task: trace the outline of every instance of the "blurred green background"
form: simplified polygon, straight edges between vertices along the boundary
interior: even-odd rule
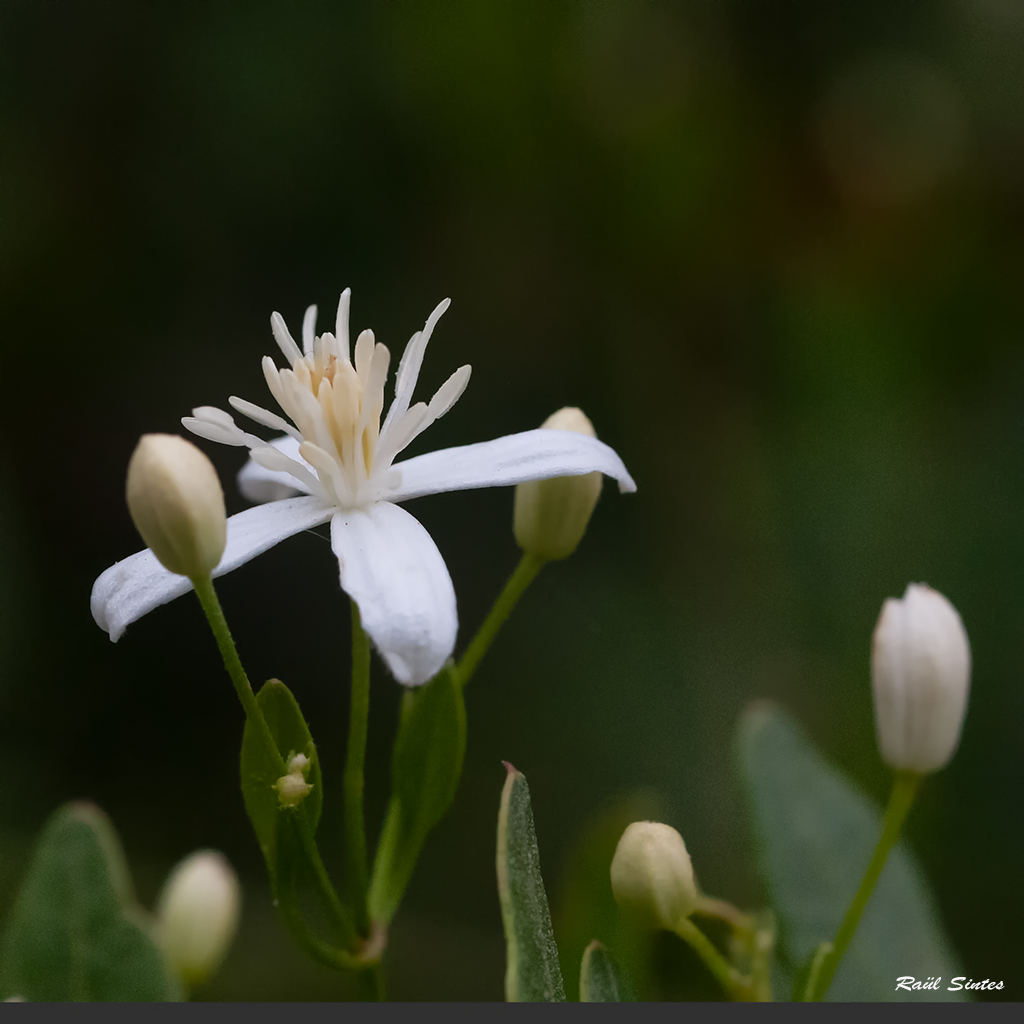
[[[275,352],[267,317],[278,309],[297,332],[305,305],[317,301],[327,324],[342,287],[353,287],[353,328],[371,326],[395,357],[441,297],[454,300],[433,339],[419,394],[427,395],[463,362],[474,366],[468,393],[415,451],[530,429],[563,404],[581,405],[639,482],[635,497],[607,488],[578,553],[540,575],[468,691],[469,748],[457,803],[429,842],[391,936],[388,971],[394,998],[501,999],[504,955],[493,868],[495,819],[506,758],[527,775],[560,940],[570,942],[574,894],[568,865],[619,801],[652,808],[684,834],[704,889],[751,907],[761,900],[730,749],[738,713],[752,697],[775,696],[796,713],[819,745],[879,801],[890,783],[875,747],[868,670],[869,637],[883,599],[923,580],[951,597],[973,642],[974,687],[959,755],[925,787],[908,829],[969,975],[1005,980],[1004,998],[1020,998],[1024,568],[1024,9],[1012,0],[919,3],[710,2],[214,3],[0,3],[0,426],[0,910],[8,904],[41,821],[68,798],[94,798],[120,828],[142,900],[152,901],[172,863],[200,845],[223,849],[242,875],[247,898],[243,931],[208,999],[331,999],[349,994],[348,982],[302,960],[275,917],[236,782],[242,715],[194,599],[179,600],[136,623],[114,647],[87,609],[93,578],[140,546],[123,501],[124,467],[141,432],[180,431],[179,417],[235,394],[266,404],[259,357]],[[325,540],[301,534],[223,580],[219,591],[252,678],[283,677],[300,699],[325,762],[325,848],[340,853],[340,779],[346,727],[348,612]],[[461,651],[515,562],[510,490],[489,489],[410,502],[447,560],[459,598]],[[372,828],[382,817],[399,689],[375,664],[367,801]],[[669,942],[647,994],[716,994]],[[240,451],[206,443],[236,512]]]

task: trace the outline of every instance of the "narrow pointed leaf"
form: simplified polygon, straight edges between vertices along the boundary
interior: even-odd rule
[[[636,998],[631,985],[624,971],[598,940],[594,940],[585,950],[582,959],[580,977],[580,1002],[635,1002]]]
[[[281,857],[285,850],[292,851],[297,845],[289,839],[296,815],[303,815],[314,833],[319,822],[323,798],[322,776],[315,746],[297,701],[286,686],[278,680],[270,680],[259,691],[257,699],[282,758],[287,762],[295,754],[303,754],[311,761],[306,780],[313,788],[296,808],[283,808],[274,785],[281,776],[280,764],[265,748],[258,730],[246,722],[241,752],[241,782],[244,802],[266,862],[273,887],[277,890]]]
[[[524,776],[506,763],[508,773],[501,799],[497,835],[497,877],[507,952],[506,999],[510,1002],[565,1002],[565,995],[548,902],[541,873],[528,786]]]
[[[773,705],[759,704],[748,709],[740,723],[737,748],[739,769],[748,797],[759,869],[778,920],[782,965],[800,989],[819,943],[833,938],[858,886],[881,831],[882,812],[821,756],[788,713]],[[933,897],[909,848],[902,841],[892,852],[855,935],[837,971],[826,998],[837,1001],[876,1001],[962,998],[962,992],[896,991],[896,976],[949,978],[962,973],[940,923]]]
[[[375,862],[369,897],[370,915],[375,920],[387,923],[397,910],[427,836],[452,803],[461,773],[466,741],[466,717],[462,688],[448,666],[424,687],[407,690],[403,698],[399,728],[393,752],[392,793]]]
[[[133,901],[128,873],[117,835],[106,816],[93,805],[78,803],[63,807],[50,818],[41,835],[0,944],[0,994],[3,998],[18,997],[30,1001],[168,1001],[181,998],[177,984],[167,973],[159,949],[147,931],[144,914]]]

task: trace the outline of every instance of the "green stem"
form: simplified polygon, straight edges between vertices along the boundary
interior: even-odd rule
[[[260,735],[266,751],[277,761],[276,768],[283,776],[287,771],[287,767],[260,707],[241,662],[211,578],[210,576],[191,580],[216,640],[226,669],[235,687],[248,720]],[[296,823],[306,857],[312,870],[316,884],[331,917],[346,938],[352,934],[352,925],[328,876],[309,826],[302,816],[296,815]]]
[[[819,984],[823,970],[834,949],[833,943],[825,941],[820,944],[815,953],[809,970],[804,992],[801,1001],[813,1001],[813,995]]]
[[[378,961],[359,972],[358,977],[360,996],[363,1001],[386,1001],[386,996],[382,961]]]
[[[692,921],[686,918],[676,928],[676,934],[689,944],[720,983],[728,996],[734,1000],[750,999],[749,988],[742,976],[726,959]]]
[[[759,1002],[773,1002],[771,978],[771,958],[775,942],[774,921],[769,917],[768,923],[762,921],[755,929],[752,939],[751,966],[751,983],[753,999]]]
[[[882,832],[859,887],[845,915],[833,942],[833,951],[824,960],[815,986],[808,986],[806,1001],[818,1001],[824,998],[840,961],[850,943],[887,860],[888,856],[898,837],[903,823],[916,795],[923,776],[912,772],[897,772],[885,816]]]
[[[349,736],[344,777],[344,798],[345,836],[350,893],[355,908],[356,928],[361,937],[369,937],[370,931],[367,901],[368,879],[363,797],[364,791],[364,766],[367,738],[369,708],[370,650],[368,637],[362,627],[358,607],[353,600],[351,604],[352,626],[352,670]]]
[[[456,678],[463,687],[470,679],[503,624],[508,617],[523,593],[545,564],[545,560],[528,552],[524,552],[516,568],[492,607],[487,617],[470,644],[455,670]]]
[[[267,750],[276,761],[281,774],[286,774],[287,769],[242,665],[211,578],[207,577],[192,579],[192,583],[220,650],[224,665],[234,685],[248,719],[259,732]]]

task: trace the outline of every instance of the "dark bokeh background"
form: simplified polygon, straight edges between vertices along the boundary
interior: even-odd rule
[[[542,573],[468,692],[469,746],[458,801],[430,842],[391,936],[390,981],[396,998],[501,998],[504,953],[493,873],[494,822],[506,758],[529,777],[544,868],[562,921],[567,857],[615,800],[647,800],[683,832],[705,889],[751,906],[759,897],[730,750],[735,718],[751,697],[775,696],[796,712],[823,749],[880,801],[889,783],[875,748],[868,673],[869,636],[883,599],[922,579],[946,593],[962,612],[974,650],[974,688],[960,753],[925,789],[908,828],[969,974],[1006,980],[1005,996],[1020,999],[1024,566],[1024,13],[1014,0],[913,3],[549,3],[4,2],[0,6],[0,453],[0,897],[8,902],[40,821],[65,799],[90,796],[110,813],[123,836],[142,900],[152,900],[172,863],[199,845],[222,848],[244,876],[246,927],[209,998],[335,998],[348,983],[302,961],[274,916],[235,780],[241,713],[194,600],[181,600],[136,623],[116,647],[90,620],[87,597],[95,575],[140,546],[123,503],[124,466],[141,432],[176,431],[191,407],[238,395],[267,402],[258,359],[274,351],[267,316],[280,309],[296,331],[309,301],[330,315],[342,286],[353,287],[353,327],[371,326],[395,355],[441,297],[454,299],[430,346],[421,395],[470,361],[470,390],[417,451],[534,427],[559,405],[580,404],[639,481],[635,497],[606,491],[579,552]],[[252,676],[284,678],[299,696],[325,760],[327,852],[336,851],[347,690],[347,610],[325,540],[301,534],[224,580],[220,593]],[[432,497],[409,505],[434,536],[456,583],[464,644],[515,562],[510,490]],[[383,809],[398,687],[376,666],[367,795],[373,823]],[[207,444],[236,511],[239,451]]]

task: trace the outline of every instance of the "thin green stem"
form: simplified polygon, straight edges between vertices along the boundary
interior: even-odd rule
[[[675,928],[676,932],[698,955],[719,982],[729,997],[734,1000],[745,1000],[750,998],[749,986],[746,980],[726,959],[703,933],[690,919],[686,918]]]
[[[503,624],[526,589],[546,563],[544,559],[524,551],[517,566],[455,669],[455,677],[463,687],[470,679]]]
[[[386,995],[383,968],[383,963],[379,960],[359,972],[358,977],[360,996],[363,1001],[386,1001]]]
[[[891,851],[897,840],[903,823],[916,795],[922,779],[921,775],[911,772],[897,772],[895,778],[884,820],[882,832],[859,887],[845,915],[833,942],[833,952],[824,959],[815,986],[808,988],[807,1001],[818,1001],[824,998],[840,961],[850,943]]]
[[[211,578],[207,577],[192,579],[192,583],[220,650],[224,665],[234,685],[248,719],[260,734],[266,748],[277,761],[282,776],[286,773],[286,767],[242,665]]]
[[[702,896],[698,901],[695,913],[700,915],[717,919],[727,923],[735,932],[746,933],[752,933],[755,929],[755,921],[753,917],[741,911],[732,904],[724,900],[712,897]]]
[[[191,580],[216,640],[226,669],[235,687],[248,720],[260,735],[266,750],[277,763],[277,768],[283,776],[288,770],[261,709],[242,665],[211,578],[209,577]],[[317,848],[311,829],[302,816],[296,816],[296,824],[306,857],[312,870],[317,887],[330,916],[347,939],[352,933],[353,927],[330,880]]]
[[[834,949],[833,943],[825,941],[818,946],[812,961],[801,1001],[813,1001],[813,995],[820,983],[822,972]]]
[[[371,934],[367,903],[368,877],[363,797],[364,791],[364,766],[367,738],[369,708],[370,656],[369,640],[362,627],[358,607],[353,600],[351,604],[352,626],[352,670],[349,736],[343,785],[345,802],[344,809],[347,864],[350,896],[354,906],[356,930],[364,938]]]
[[[751,984],[753,1000],[760,1002],[773,1002],[771,978],[771,958],[775,942],[775,933],[774,922],[770,915],[762,915],[762,920],[755,929],[751,942]]]

